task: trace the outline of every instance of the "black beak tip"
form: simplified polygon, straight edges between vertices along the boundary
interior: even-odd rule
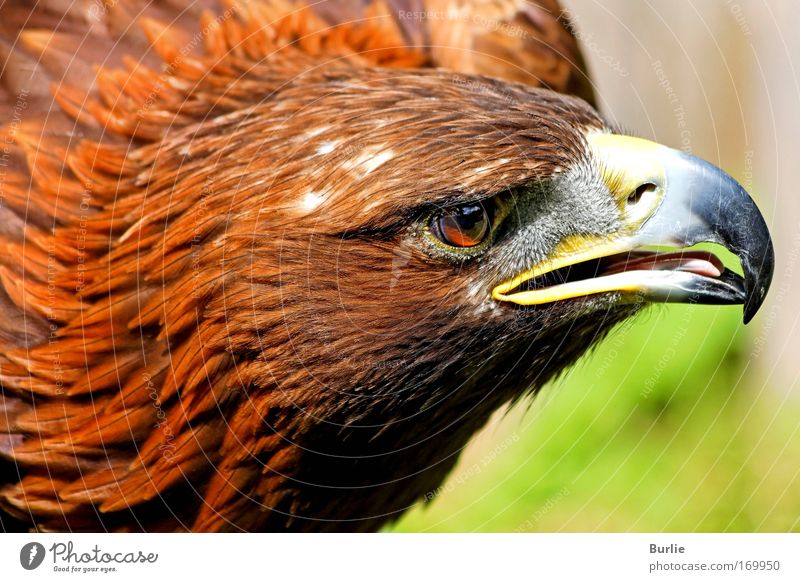
[[[763,256],[743,261],[743,268],[745,276],[746,299],[744,306],[743,323],[747,324],[751,321],[763,303],[771,283],[774,269],[774,252],[771,240],[766,240],[764,246],[765,250]]]

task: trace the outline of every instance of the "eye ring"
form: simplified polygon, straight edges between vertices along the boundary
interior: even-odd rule
[[[480,245],[491,232],[491,217],[484,204],[478,203],[470,203],[447,208],[433,216],[431,220],[431,230],[442,243],[455,248],[471,248]]]

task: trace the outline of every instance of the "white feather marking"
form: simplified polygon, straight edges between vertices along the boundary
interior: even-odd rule
[[[356,158],[347,161],[343,166],[347,170],[361,170],[363,175],[367,175],[394,157],[394,152],[390,149],[381,151],[379,150],[371,149],[364,152]]]
[[[370,159],[366,161],[365,166],[365,171],[367,175],[394,157],[393,150],[386,150],[375,155]]]
[[[317,155],[325,155],[329,154],[334,151],[334,150],[338,144],[338,139],[333,141],[327,141],[322,143],[318,148],[316,152]]]
[[[305,194],[302,200],[301,205],[304,210],[310,211],[315,209],[322,203],[323,199],[321,195],[317,193],[312,191]]]
[[[319,126],[321,127],[316,127],[309,130],[305,132],[305,137],[312,138],[323,133],[329,129],[329,126]]]

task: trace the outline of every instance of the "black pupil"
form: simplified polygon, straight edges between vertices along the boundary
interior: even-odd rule
[[[458,207],[443,215],[440,220],[440,229],[445,242],[454,246],[465,247],[478,245],[484,239],[489,227],[487,213],[483,206],[479,204],[472,204]]]

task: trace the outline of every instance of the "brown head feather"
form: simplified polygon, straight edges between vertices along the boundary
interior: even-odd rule
[[[480,391],[497,379],[480,363],[504,357],[472,331],[482,324],[478,311],[447,309],[449,297],[490,281],[480,272],[432,261],[421,249],[404,246],[404,217],[434,205],[484,197],[554,174],[582,157],[582,130],[603,124],[583,101],[468,73],[487,73],[588,96],[575,43],[553,11],[504,1],[501,13],[480,14],[481,2],[469,7],[469,27],[451,29],[427,21],[415,29],[401,16],[402,2],[379,2],[348,13],[332,1],[315,10],[276,0],[221,6],[217,12],[202,11],[214,3],[76,3],[63,20],[59,3],[40,2],[33,12],[19,4],[4,5],[4,114],[0,225],[0,420],[0,453],[9,463],[9,478],[0,483],[0,513],[7,513],[4,527],[137,530],[374,529],[441,482],[465,442],[500,404],[541,383],[578,355],[596,334],[565,350],[539,374],[534,365],[506,390]],[[481,30],[478,16],[522,27],[524,44],[539,48],[518,52],[510,27]],[[470,42],[468,57],[458,45],[425,47],[410,41],[419,33],[435,41],[440,33]],[[529,356],[544,363],[552,346],[543,340]],[[434,63],[466,74],[417,68]],[[424,9],[447,10],[446,3],[431,1]],[[52,81],[54,100],[41,88]],[[393,272],[401,257],[403,277]]]

